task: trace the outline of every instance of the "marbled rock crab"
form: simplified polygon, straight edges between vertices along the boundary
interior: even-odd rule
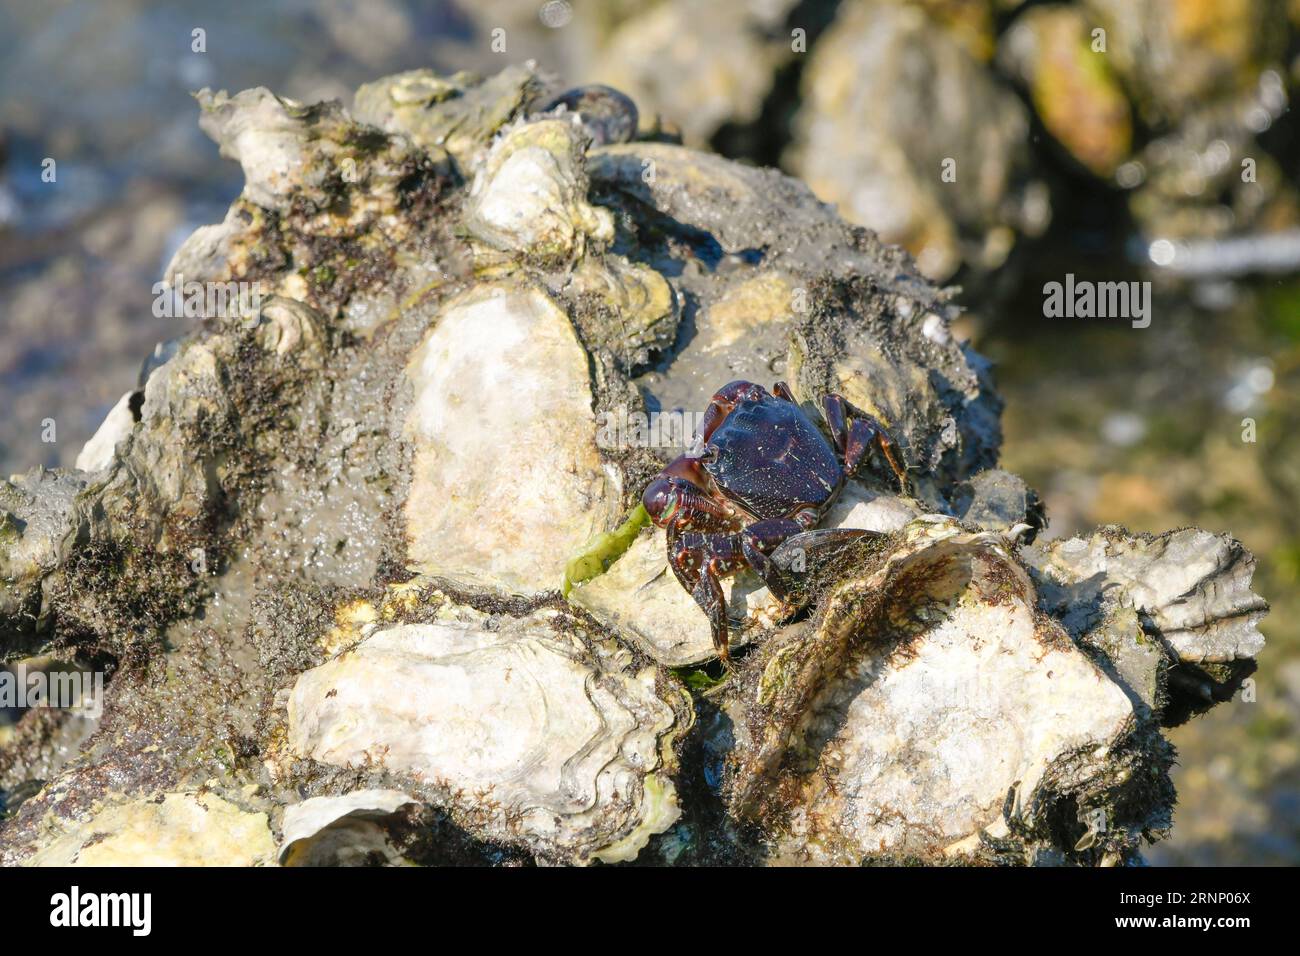
[[[709,617],[714,645],[722,660],[729,661],[727,611],[718,577],[752,567],[779,600],[789,601],[792,588],[772,555],[788,539],[812,530],[850,476],[855,474],[874,445],[906,491],[907,484],[893,438],[877,419],[852,407],[838,394],[826,394],[820,403],[833,446],[802,409],[784,382],[777,382],[772,392],[742,379],[726,385],[714,395],[702,421],[694,446],[667,466],[646,488],[642,501],[653,523],[667,530],[668,562],[682,585]],[[865,537],[873,532],[848,529],[818,532],[815,547],[843,545],[845,537]]]

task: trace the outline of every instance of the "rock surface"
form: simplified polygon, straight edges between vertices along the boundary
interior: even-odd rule
[[[1190,529],[1149,540],[1106,528],[1087,540],[1026,545],[1046,521],[1036,493],[997,467],[1001,407],[983,358],[953,336],[951,293],[931,286],[903,251],[846,222],[797,180],[661,140],[593,145],[580,118],[541,111],[553,84],[527,66],[486,78],[407,73],[362,88],[355,117],[337,104],[300,105],[262,90],[200,96],[204,127],[244,170],[247,185],[222,222],[196,231],[166,270],[167,282],[255,285],[261,310],[210,309],[154,360],[76,471],[32,471],[0,484],[0,661],[45,654],[111,670],[102,720],[70,748],[58,712],[29,712],[0,745],[0,862],[152,858],[151,829],[182,830],[208,800],[212,858],[246,863],[857,862],[867,859],[1127,863],[1168,827],[1173,805],[1163,727],[1228,696],[1261,647],[1251,557],[1233,540]],[[665,542],[635,510],[642,489],[684,442],[651,425],[659,416],[702,412],[715,389],[737,377],[785,381],[807,409],[832,389],[882,420],[898,440],[909,490],[871,458],[822,521],[877,532],[811,566],[785,607],[742,574],[730,586],[740,665],[727,675],[713,658],[703,615],[666,569]]]
[[[822,39],[802,79],[804,96],[789,164],[824,200],[835,203],[844,217],[875,229],[887,241],[901,244],[915,255],[920,270],[935,280],[947,279],[964,261],[988,271],[1002,264],[1020,232],[1041,233],[1049,218],[1045,185],[1029,176],[1028,117],[1012,91],[991,75],[952,33],[935,25],[922,8],[889,1],[859,2],[847,3]]]

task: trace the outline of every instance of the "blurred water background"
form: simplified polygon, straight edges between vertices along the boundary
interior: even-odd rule
[[[1260,559],[1255,589],[1272,603],[1254,703],[1234,701],[1169,732],[1183,757],[1174,777],[1180,796],[1173,837],[1148,852],[1151,863],[1300,863],[1300,401],[1300,146],[1290,102],[1300,84],[1300,1],[1260,0],[1125,0],[1048,4],[995,0],[650,2],[335,0],[236,3],[0,0],[0,404],[0,462],[6,475],[35,465],[68,466],[118,397],[134,386],[141,359],[185,321],[152,315],[153,286],[178,243],[197,226],[219,220],[241,186],[239,171],[198,131],[193,89],[265,86],[295,99],[349,98],[359,83],[408,68],[493,70],[532,57],[567,82],[611,82],[690,143],[799,174],[846,215],[909,247],[931,277],[962,287],[960,331],[995,361],[1006,406],[1003,464],[1041,490],[1056,537],[1110,522],[1152,533],[1189,524],[1237,535]],[[1152,281],[1151,326],[1136,329],[1126,320],[1045,318],[1042,287],[1069,274],[1098,281]],[[941,177],[948,158],[955,159],[955,182]],[[55,160],[55,181],[42,179],[47,158]]]

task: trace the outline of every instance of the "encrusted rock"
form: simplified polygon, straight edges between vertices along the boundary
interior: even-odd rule
[[[1252,559],[1233,539],[1187,529],[1153,539],[1105,529],[1092,538],[1022,547],[1042,523],[1033,489],[997,468],[1000,404],[987,365],[954,331],[952,293],[935,288],[899,249],[844,221],[798,180],[665,142],[592,143],[577,114],[544,112],[556,87],[529,66],[484,79],[423,71],[378,80],[357,94],[359,121],[337,104],[300,105],[259,89],[234,96],[202,93],[203,124],[248,180],[222,223],[198,230],[177,252],[164,277],[177,293],[194,283],[246,283],[261,311],[190,315],[86,451],[83,472],[38,470],[0,482],[0,660],[51,652],[113,663],[102,721],[82,738],[26,717],[1,743],[0,787],[23,795],[0,826],[0,861],[145,859],[144,833],[164,833],[155,857],[185,857],[178,839],[191,823],[215,860],[274,862],[273,829],[283,820],[286,862],[861,861],[865,857],[956,855],[994,861],[1125,863],[1170,825],[1172,753],[1159,728],[1225,697],[1260,649]],[[823,518],[820,538],[787,540],[772,555],[789,581],[784,606],[744,572],[729,582],[737,671],[723,673],[702,612],[667,568],[664,535],[646,529],[636,499],[688,439],[689,428],[665,440],[655,418],[701,413],[718,387],[736,378],[783,380],[811,414],[823,393],[839,391],[898,438],[907,487],[871,455]],[[841,528],[871,532],[803,566],[798,549]],[[704,786],[687,789],[677,754],[705,755]]]
[[[493,136],[510,122],[522,116],[544,91],[546,81],[528,66],[510,66],[487,79],[464,71],[447,78],[425,68],[385,77],[360,87],[355,98],[355,115],[358,120],[404,136],[425,149],[448,151],[464,171],[476,168]]]

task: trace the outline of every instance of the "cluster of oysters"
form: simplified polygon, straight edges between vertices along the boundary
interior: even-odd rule
[[[1151,538],[1108,526],[1084,538],[1040,540],[1045,513],[1033,490],[997,466],[1000,406],[985,361],[949,332],[957,308],[901,252],[842,220],[798,181],[636,132],[634,106],[609,89],[557,96],[558,86],[526,64],[486,78],[412,71],[362,86],[353,106],[296,104],[265,90],[199,95],[202,126],[243,169],[247,184],[222,223],[196,230],[167,267],[170,282],[253,283],[261,297],[256,315],[216,314],[177,331],[68,471],[33,470],[0,483],[0,658],[111,669],[101,717],[87,726],[51,713],[23,721],[0,745],[0,863],[857,863],[876,860],[1128,864],[1172,823],[1171,750],[1160,730],[1233,695],[1254,666],[1266,604],[1249,589],[1254,560],[1234,538],[1188,528]],[[831,389],[888,424],[911,470],[911,496],[876,468],[851,481],[823,524],[883,532],[875,546],[819,572],[805,608],[782,606],[748,573],[727,583],[739,663],[725,674],[714,659],[707,620],[666,567],[664,538],[635,512],[643,486],[679,449],[609,424],[704,408],[715,388],[733,379],[785,380],[807,408]]]

